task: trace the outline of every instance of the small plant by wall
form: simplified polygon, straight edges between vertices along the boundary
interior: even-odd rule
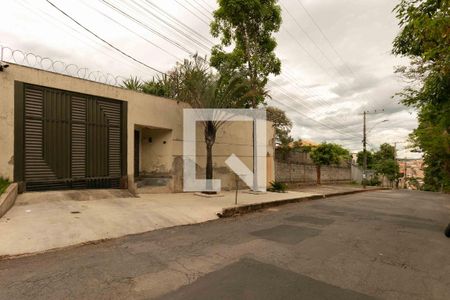
[[[0,177],[0,195],[6,190],[9,185],[9,181],[6,179]]]
[[[277,181],[274,181],[270,182],[271,187],[267,189],[269,190],[268,191],[272,192],[285,193],[287,189],[287,185],[284,183]]]

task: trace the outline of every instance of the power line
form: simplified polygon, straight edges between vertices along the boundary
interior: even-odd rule
[[[299,23],[295,17],[280,3],[284,9],[294,21],[296,24],[306,36],[318,49],[322,54],[330,63],[333,67],[338,75],[343,78],[343,82],[348,86],[347,82],[345,79],[345,77],[334,64],[317,44],[303,28]],[[355,78],[357,77],[353,70],[348,67],[345,62],[336,50],[315,21],[313,20],[312,16],[306,9],[299,0],[297,0],[307,13],[321,32],[326,40],[327,40],[332,49],[334,50],[338,57],[343,63],[346,68],[350,71]],[[370,100],[374,101],[373,97],[367,97],[371,99]]]
[[[281,79],[285,77],[291,84],[295,85],[300,89],[307,95],[314,99],[315,104],[318,103],[319,103],[324,106],[330,106],[334,104],[323,98],[316,93],[312,93],[308,92],[308,90],[303,87],[296,82],[295,78],[286,71],[281,75]],[[342,125],[342,123],[338,121],[334,121],[337,123]]]
[[[360,138],[362,137],[358,136],[342,131],[341,131],[335,127],[330,126],[312,118],[301,112],[296,109],[296,108],[289,106],[289,108],[290,108],[298,113],[303,116],[321,125],[339,133],[345,135],[350,136],[353,138]],[[295,98],[294,98],[287,94],[283,92],[284,89],[279,86],[278,87],[281,91],[281,93],[285,95],[287,97],[295,101]],[[280,101],[273,99],[272,100],[277,102],[280,103]]]
[[[126,53],[112,44],[107,41],[80,23],[64,11],[48,0],[45,1],[47,2],[56,9],[79,26],[112,48],[119,52],[125,56],[142,65],[161,74],[165,74],[165,73],[141,61]]]
[[[212,21],[212,18],[207,14],[211,14],[211,12],[206,9],[199,3],[194,0],[193,0],[199,7],[203,8],[206,12],[206,14],[202,11],[199,9],[194,5],[187,0],[184,1],[197,11],[204,16],[210,21]]]
[[[207,42],[213,44],[211,45],[215,44],[209,40],[210,39],[206,37],[201,34],[196,30],[195,30],[188,26],[184,23],[180,21],[175,17],[164,10],[155,4],[148,0],[145,0],[146,3],[159,11],[159,13],[163,14],[177,24],[181,26],[187,30],[192,34],[193,34]]]
[[[31,3],[24,4],[21,0],[15,2],[18,3],[23,7],[33,13],[33,15],[40,14],[45,17],[40,19],[52,24],[52,26],[56,24],[55,28],[62,30],[73,38],[89,47],[95,51],[100,52],[105,55],[109,57],[115,61],[119,60],[123,63],[128,65],[131,67],[136,68],[136,65],[131,62],[130,60],[126,59],[115,51],[113,53],[119,56],[114,56],[110,53],[102,51],[102,49],[96,48],[86,41],[89,41],[98,46],[104,50],[113,50],[105,45],[104,43],[101,43],[90,35],[85,35],[77,29],[64,22],[56,18],[45,11],[38,7],[33,7]],[[69,29],[77,34],[81,37],[75,36],[72,32],[65,30],[65,28]],[[143,69],[143,72],[148,72],[147,69]],[[148,75],[152,74],[153,77],[154,73],[148,73]],[[56,23],[58,21],[59,25]],[[85,38],[81,39],[80,37]]]
[[[215,8],[211,6],[208,2],[204,0],[199,0],[206,5],[210,10],[214,10]]]
[[[134,31],[128,27],[119,22],[113,18],[112,18],[103,12],[95,8],[83,1],[82,1],[84,5],[85,5],[94,10],[98,13],[102,15],[106,18],[128,31],[139,37],[147,42],[153,46],[168,54],[173,57],[177,59],[179,59],[179,58],[165,49],[156,44],[148,39],[144,37],[138,33]]]
[[[321,28],[315,20],[314,18],[308,10],[303,4],[301,1],[302,0],[296,0],[303,9],[311,20],[315,26],[319,31],[324,39],[328,44],[333,51],[341,61],[348,70],[355,76],[357,75],[353,72],[353,71],[345,62],[341,56],[332,44]]]
[[[303,50],[314,62],[323,72],[327,73],[328,76],[332,77],[328,70],[326,70],[318,60],[311,54],[309,50],[304,47],[292,33],[286,28],[284,28],[284,31],[295,41],[299,48]]]
[[[346,128],[347,130],[347,126],[344,124],[338,121],[331,117],[330,116],[330,120],[334,123],[338,125],[334,128]],[[303,102],[299,99],[296,99],[295,101],[300,104],[308,110],[312,112],[313,112],[314,109],[310,107],[310,106]],[[279,90],[283,90],[285,93],[289,93],[290,92],[286,90],[278,85],[273,81],[270,81],[271,84],[275,84],[276,86]],[[296,101],[297,100],[299,101]]]
[[[145,7],[141,4],[136,1],[132,0],[131,0],[134,4],[147,13],[148,13],[154,17],[171,30],[176,32],[179,36],[183,38],[187,41],[196,45],[208,51],[210,50],[210,48],[202,42],[193,37],[182,30],[178,28],[177,28],[162,18],[155,13]],[[131,7],[129,4],[127,6]]]
[[[209,14],[211,14],[212,11],[214,11],[214,7],[213,9],[210,5],[205,4],[205,2],[200,3],[200,1],[194,0],[192,0],[193,2],[199,6],[205,11]],[[207,8],[204,6],[208,6]],[[206,5],[203,5],[204,4]]]
[[[146,24],[130,15],[112,4],[107,1],[103,0],[100,0],[114,10],[118,12],[124,16],[130,19],[136,23],[144,27],[148,30],[165,40],[170,43],[191,55],[195,54],[194,53],[177,42],[169,38],[163,34],[150,27]]]
[[[343,133],[336,130],[334,128],[327,125],[310,117],[307,115],[299,111],[293,107],[285,103],[275,99],[272,99],[272,101],[277,102],[289,110],[287,111],[292,111],[303,117],[312,121],[320,125],[321,127],[329,129],[334,131],[339,134],[344,135],[348,135],[345,133]]]
[[[181,1],[175,0],[176,4],[177,3],[193,15],[202,22],[208,26],[209,26],[209,23],[208,22],[204,20],[194,12],[190,9],[181,3],[179,2]]]
[[[312,38],[308,33],[300,24],[297,20],[283,4],[280,3],[280,4],[286,13],[293,19],[295,23],[300,29],[303,33],[313,44],[319,51],[322,55],[331,65],[336,71],[337,74],[343,77],[345,76],[338,70],[338,69],[330,58],[326,55],[322,49]]]

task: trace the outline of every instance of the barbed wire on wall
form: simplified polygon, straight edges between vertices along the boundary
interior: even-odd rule
[[[52,59],[48,57],[44,57],[34,53],[11,48],[9,47],[0,45],[0,62],[7,62],[39,69],[52,72],[88,80],[114,86],[123,86],[123,81],[127,79],[122,76],[116,76],[110,73],[106,73],[99,71],[93,71],[88,68],[80,67],[75,64],[68,64],[62,61]]]

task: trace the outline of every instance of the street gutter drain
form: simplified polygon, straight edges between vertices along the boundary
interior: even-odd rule
[[[78,214],[81,212],[79,211],[71,211],[71,214]]]

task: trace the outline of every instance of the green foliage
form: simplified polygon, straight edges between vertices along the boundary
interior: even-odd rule
[[[9,181],[8,180],[1,177],[0,178],[0,195],[6,190],[9,185]]]
[[[368,185],[371,186],[377,186],[381,184],[381,182],[378,176],[374,175],[376,176],[372,176],[368,182]]]
[[[264,102],[265,94],[264,88],[270,74],[279,75],[281,68],[281,62],[276,56],[274,51],[277,45],[276,41],[272,34],[279,30],[281,23],[281,10],[276,0],[218,0],[219,7],[214,13],[214,19],[211,24],[211,32],[213,36],[220,39],[220,44],[213,47],[211,54],[211,65],[218,69],[222,76],[229,76],[228,74],[238,71],[243,74],[249,81],[250,88],[247,94],[247,107],[257,107],[258,104]],[[232,51],[226,52],[228,47],[233,47]]]
[[[389,144],[385,143],[380,145],[380,149],[374,153],[373,158],[373,168],[377,174],[385,175],[388,180],[393,181],[400,177],[399,166],[396,160],[395,147]]]
[[[386,176],[390,181],[395,180],[400,177],[399,166],[395,158],[395,147],[387,143],[383,143],[378,151],[375,152],[367,151],[367,169],[373,169],[377,174]],[[363,151],[359,151],[357,155],[357,161],[358,165],[363,166],[364,155]],[[367,182],[368,185],[378,185],[379,181],[377,175],[372,178],[374,179],[376,178],[375,182]]]
[[[409,67],[400,67],[397,71],[412,83],[398,94],[402,103],[418,109],[419,125],[409,137],[416,148],[424,152],[425,172],[425,188],[432,190],[450,190],[450,50],[450,2],[446,0],[401,0],[395,9],[401,30],[393,44],[393,54],[408,57],[411,61]]]
[[[373,176],[369,179],[363,179],[362,183],[366,185],[367,186],[378,186],[382,183],[381,182],[378,176],[376,175]]]
[[[178,90],[178,84],[177,86],[176,76],[166,75],[165,74],[154,78],[150,81],[147,81],[142,84],[141,89],[142,93],[150,94],[162,97],[172,98],[176,98]]]
[[[310,154],[311,158],[316,165],[324,165],[339,164],[344,160],[348,160],[350,157],[350,153],[348,150],[337,144],[323,142],[318,146],[313,149]]]
[[[393,160],[396,158],[395,147],[387,143],[384,143],[380,145],[380,149],[376,152],[374,154],[374,161],[387,160]]]
[[[385,176],[389,179],[387,180],[393,181],[399,178],[400,177],[399,166],[396,160],[388,158],[389,159],[383,159],[377,160],[374,164],[374,169],[377,174],[380,174]]]
[[[287,117],[285,111],[278,108],[270,106],[266,108],[267,118],[268,120],[273,122],[273,126],[275,131],[275,141],[277,145],[281,147],[289,147],[289,144],[294,141],[290,135],[290,133],[293,125],[291,120]]]
[[[122,87],[124,87],[124,88],[136,91],[142,91],[142,82],[139,78],[131,76],[131,77],[127,79],[122,82]]]
[[[268,191],[281,193],[285,193],[287,189],[287,185],[284,183],[277,181],[274,181],[270,182],[271,187],[267,189],[269,190]]]
[[[306,153],[310,153],[315,147],[311,145],[307,144],[304,144],[302,140],[300,139],[298,139],[292,143],[292,145],[291,149],[294,151]]]
[[[408,182],[410,185],[415,187],[416,189],[417,190],[421,190],[422,188],[420,183],[418,179],[414,177],[410,178],[408,178]]]
[[[371,151],[366,151],[367,159],[367,169],[373,169],[374,161],[374,153]],[[362,167],[364,164],[364,151],[361,151],[357,153],[357,164]]]

